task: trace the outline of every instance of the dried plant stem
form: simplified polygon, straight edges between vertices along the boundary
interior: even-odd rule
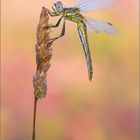
[[[34,97],[34,108],[33,121],[33,127],[32,140],[35,140],[35,134],[36,120],[36,116],[37,104],[38,98]]]
[[[51,45],[53,44],[49,42],[50,40],[49,33],[50,35],[50,29],[45,27],[48,27],[49,23],[48,24],[49,18],[48,10],[47,9],[43,7],[41,13],[38,26],[37,28],[37,32],[36,34],[37,38],[37,42],[35,46],[36,52],[36,61],[37,67],[35,76],[33,77],[34,95],[34,106],[33,123],[33,127],[32,140],[33,140],[37,139],[35,137],[36,131],[35,133],[36,121],[36,115],[37,105],[38,99],[41,99],[46,97],[47,91],[47,79],[46,81],[47,72],[50,67],[50,61],[52,57],[52,50]]]

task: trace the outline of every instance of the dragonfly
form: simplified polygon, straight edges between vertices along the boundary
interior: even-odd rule
[[[64,19],[62,30],[61,34],[58,37],[54,38],[51,39],[52,42],[61,37],[65,35],[65,21],[68,20],[73,22],[77,24],[77,28],[78,32],[83,48],[86,60],[88,73],[88,77],[91,82],[92,78],[93,72],[92,62],[89,45],[88,40],[87,29],[89,29],[94,32],[97,33],[105,32],[106,33],[113,35],[117,33],[117,29],[109,22],[107,22],[100,20],[95,20],[91,18],[84,16],[83,13],[88,12],[94,10],[99,10],[108,8],[112,7],[116,0],[77,0],[76,6],[72,7],[64,7],[63,3],[61,1],[57,1],[53,4],[52,9],[54,11],[50,11],[49,9],[49,14],[52,16],[61,16],[55,25],[50,24],[48,28],[54,28],[59,26],[62,19]]]

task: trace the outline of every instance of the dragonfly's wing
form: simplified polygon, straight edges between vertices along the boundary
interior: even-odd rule
[[[88,69],[89,80],[91,81],[93,72],[92,66],[92,62],[90,54],[89,46],[87,38],[87,29],[85,23],[83,22],[84,23],[79,23],[78,26],[78,31],[80,39],[82,43],[85,55]]]
[[[96,32],[96,33],[105,32],[109,34],[113,34],[112,35],[117,33],[119,31],[110,23],[109,23],[102,21],[95,20],[87,17],[85,23],[90,30]]]
[[[116,0],[77,0],[77,4],[76,5],[80,10],[82,12],[91,11],[92,10],[105,9],[110,7],[114,4]]]

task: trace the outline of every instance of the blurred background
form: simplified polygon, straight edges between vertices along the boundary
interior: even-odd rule
[[[84,15],[97,19],[108,21],[118,28],[119,32],[116,36],[112,36],[104,33],[98,34],[88,31],[88,36],[93,63],[94,73],[92,82],[89,82],[87,73],[87,69],[83,51],[75,24],[70,22],[66,22],[66,33],[64,37],[56,41],[53,45],[53,56],[47,78],[48,84],[48,91],[46,99],[39,100],[37,112],[36,134],[37,140],[122,140],[138,140],[138,116],[139,66],[139,18],[139,0],[118,0],[116,4],[111,8],[106,10],[93,11]],[[54,1],[48,0],[40,0],[36,1],[32,0],[28,1],[28,0],[21,1],[17,0],[2,0],[1,27],[1,47],[1,119],[1,140],[31,140],[32,130],[33,104],[33,90],[32,79],[36,70],[35,55],[36,29],[39,19],[41,8],[43,6],[50,8]],[[62,25],[57,29],[53,30],[52,37],[56,36],[60,33]],[[64,0],[64,4],[69,3],[74,6],[76,2],[73,0],[69,1]],[[51,22],[55,23],[58,18],[52,18]]]

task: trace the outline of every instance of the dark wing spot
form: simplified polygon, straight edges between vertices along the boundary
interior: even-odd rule
[[[109,25],[113,25],[109,22],[108,23]]]

